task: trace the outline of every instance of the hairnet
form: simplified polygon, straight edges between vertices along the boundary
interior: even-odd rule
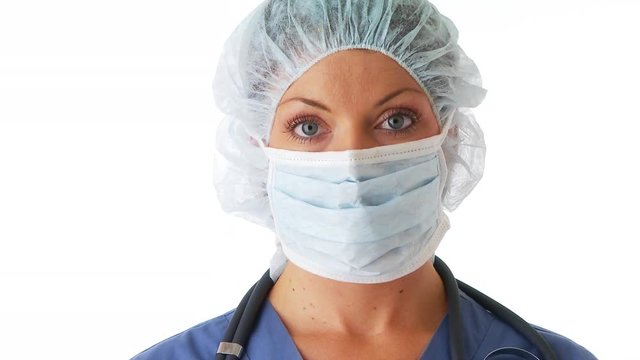
[[[368,49],[380,52],[392,58],[413,77],[429,97],[433,111],[441,125],[450,120],[450,129],[443,146],[448,172],[443,195],[443,206],[450,211],[455,209],[483,176],[485,149],[483,134],[470,109],[480,104],[486,94],[477,67],[458,45],[458,31],[454,24],[426,0],[269,0],[262,3],[243,20],[226,41],[214,79],[214,93],[217,105],[225,115],[218,128],[215,184],[219,200],[224,210],[274,229],[266,188],[268,161],[257,141],[267,144],[277,105],[287,88],[316,62],[335,52],[348,49]]]

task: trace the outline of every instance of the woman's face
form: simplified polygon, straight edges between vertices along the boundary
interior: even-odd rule
[[[336,151],[352,149],[362,149],[411,141],[439,134],[439,126],[426,95],[413,78],[397,63],[385,55],[374,51],[357,49],[341,51],[324,58],[313,66],[288,88],[277,108],[269,142],[269,147],[301,151]]]

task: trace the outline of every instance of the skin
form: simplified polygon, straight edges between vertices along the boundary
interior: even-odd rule
[[[318,276],[288,262],[268,297],[287,329],[304,359],[329,359],[333,358],[366,359],[388,358],[417,359],[423,352],[446,313],[447,308],[443,285],[432,264],[428,262],[417,270],[396,280],[377,284],[359,284],[336,281]],[[368,50],[344,50],[331,55],[316,63],[287,89],[276,111],[269,142],[270,147],[299,151],[332,151],[367,148],[417,140],[438,134],[440,130],[427,96],[411,76],[393,60],[383,54]]]
[[[421,88],[409,74],[393,60],[380,53],[367,50],[346,50],[326,57],[317,63],[290,86],[283,96],[277,108],[269,140],[270,147],[301,151],[322,151],[356,149],[361,149],[416,140],[439,134],[439,126],[426,95]],[[405,118],[404,131],[392,130],[392,126],[384,121],[393,115]],[[317,124],[319,132],[310,137],[302,131],[302,120],[309,124]],[[291,128],[296,117],[305,117],[297,120],[299,126],[295,129]],[[407,126],[415,116],[412,126]]]

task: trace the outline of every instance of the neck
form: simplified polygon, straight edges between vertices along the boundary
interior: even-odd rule
[[[306,271],[289,261],[283,272],[276,282],[268,297],[274,308],[292,335],[328,332],[367,336],[380,334],[391,331],[435,331],[446,313],[446,297],[443,284],[432,263],[428,262],[417,270],[401,278],[388,282],[376,284],[361,284],[341,282],[321,277]]]

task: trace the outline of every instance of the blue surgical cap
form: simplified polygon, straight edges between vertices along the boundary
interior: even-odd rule
[[[402,66],[423,89],[441,126],[450,121],[449,132],[443,146],[448,171],[442,202],[444,207],[450,211],[455,209],[482,177],[486,150],[483,134],[470,109],[482,103],[486,94],[478,69],[457,43],[459,33],[451,20],[439,13],[435,6],[425,0],[269,0],[263,2],[242,21],[226,41],[214,79],[214,92],[216,103],[225,116],[218,128],[215,181],[218,198],[224,210],[273,229],[273,224],[266,188],[268,161],[259,143],[267,145],[277,106],[288,87],[315,63],[336,52],[349,49],[367,49],[385,54]]]

